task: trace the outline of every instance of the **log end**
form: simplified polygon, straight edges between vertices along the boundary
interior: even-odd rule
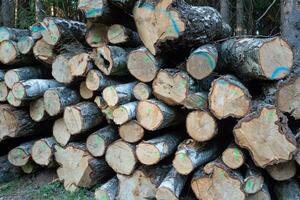
[[[8,97],[9,90],[5,82],[3,81],[1,81],[0,84],[0,102],[5,102],[7,99],[7,95]]]
[[[248,194],[254,194],[260,191],[264,183],[264,177],[262,176],[256,177],[251,176],[247,177],[244,181],[243,186],[243,190]]]
[[[47,118],[47,114],[45,110],[44,99],[42,98],[39,99],[34,101],[33,100],[30,104],[30,115],[31,119],[32,119],[37,122],[39,122],[45,119],[46,116]]]
[[[159,162],[160,160],[160,153],[159,149],[155,147],[155,145],[144,143],[139,143],[141,144],[137,145],[136,152],[137,157],[139,161],[143,164],[148,165],[153,165]]]
[[[141,83],[136,84],[133,90],[133,93],[136,99],[142,101],[146,100],[150,98],[152,92],[150,87],[144,83],[140,82]]]
[[[5,41],[10,39],[10,30],[9,32],[8,28],[2,26],[1,28],[0,26],[0,42]]]
[[[104,155],[105,153],[106,147],[105,142],[100,136],[96,134],[92,134],[87,138],[86,145],[88,150],[92,155],[96,157],[100,157]]]
[[[121,138],[125,141],[129,142],[130,143],[134,143],[140,141],[144,136],[144,131],[143,127],[139,125],[137,121],[136,121],[133,120],[126,123],[121,126],[120,126],[119,130],[119,134]]]
[[[61,35],[60,31],[58,27],[52,18],[47,18],[47,20],[43,20],[42,24],[47,28],[42,29],[41,31],[42,37],[43,35],[43,40],[50,45],[55,45],[59,42]]]
[[[71,137],[71,135],[67,128],[63,118],[62,118],[55,120],[53,127],[53,136],[58,143],[62,146],[63,146],[67,145]]]
[[[113,44],[118,44],[126,42],[128,39],[128,35],[127,37],[126,31],[124,27],[124,26],[117,24],[113,24],[115,25],[110,26],[108,30],[107,35],[109,42]]]
[[[21,100],[26,97],[26,89],[22,83],[20,82],[18,82],[14,84],[12,89],[13,93],[13,94],[16,98]]]
[[[118,108],[114,109],[113,114],[113,121],[116,123],[114,124],[121,125],[127,122],[128,120],[129,122],[129,114],[128,112],[124,107],[120,106]]]
[[[64,120],[66,124],[67,128],[71,134],[72,135],[74,135],[80,133],[82,129],[83,124],[83,120],[80,109],[76,109],[78,108],[74,106],[68,106],[70,107],[66,107],[64,113]]]
[[[53,89],[48,89],[44,94],[44,104],[46,112],[51,116],[55,116],[59,114],[61,110],[61,107],[60,98],[57,92],[57,90]]]
[[[71,73],[71,69],[69,64],[69,60],[63,55],[58,55],[53,62],[52,67],[52,75],[58,82],[66,84],[70,84],[73,81],[74,77]]]
[[[297,167],[298,167],[295,161],[293,160],[290,161],[273,165],[267,166],[266,169],[268,173],[271,177],[277,181],[285,181],[290,179],[295,176],[297,171]]]
[[[32,49],[35,43],[35,40],[30,36],[25,36],[21,37],[18,41],[17,46],[21,54],[28,54]]]
[[[11,41],[7,40],[8,41],[2,41],[0,44],[0,59],[1,63],[5,64],[9,64],[13,62],[15,60],[19,53],[17,49],[16,48],[15,44]]]
[[[243,165],[245,161],[244,155],[242,151],[240,149],[236,148],[232,147],[234,148],[228,148],[223,152],[222,156],[222,160],[226,166],[227,166],[232,169],[237,169]]]
[[[96,47],[100,47],[106,45],[108,42],[107,33],[107,29],[108,29],[106,25],[102,24],[93,24],[89,29],[86,35],[86,41],[90,46],[95,48]]]
[[[113,86],[109,86],[104,89],[102,93],[103,95],[104,100],[107,102],[108,106],[111,106],[112,107],[117,105],[119,101],[119,99],[118,94],[116,90]]]
[[[9,162],[15,166],[19,166],[20,167],[26,165],[31,157],[29,153],[28,155],[22,148],[15,147],[17,148],[12,149],[8,154],[8,158]]]
[[[79,54],[74,56],[69,60],[69,64],[72,77],[73,76],[81,76],[85,75],[88,70],[90,59],[90,58],[88,53],[81,53]]]
[[[90,70],[87,75],[86,80],[86,85],[89,90],[93,91],[97,91],[99,88],[101,81],[101,77],[99,75],[99,71],[95,70]]]
[[[5,74],[4,79],[7,86],[8,87],[11,89],[12,89],[13,85],[18,82],[20,81],[20,79],[16,71],[14,70],[8,70]]]
[[[80,96],[84,99],[91,99],[94,95],[93,91],[87,88],[86,83],[86,81],[82,81],[84,82],[81,82],[79,90],[80,92]]]
[[[33,160],[38,164],[42,166],[48,166],[50,163],[52,156],[53,156],[51,147],[47,144],[48,143],[42,140],[39,140],[35,142],[31,149],[31,155]]]
[[[156,195],[156,199],[159,200],[179,200],[174,193],[175,192],[172,192],[169,188],[165,187],[159,187],[157,190]]]

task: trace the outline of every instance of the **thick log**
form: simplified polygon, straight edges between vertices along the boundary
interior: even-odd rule
[[[12,89],[14,84],[21,81],[25,81],[31,79],[39,79],[44,77],[42,76],[46,73],[43,73],[41,66],[34,66],[32,67],[25,67],[8,70],[5,74],[4,80],[8,88]]]
[[[135,154],[136,146],[133,144],[131,144],[121,140],[117,140],[108,146],[108,147],[105,154],[105,159],[108,164],[116,173],[121,174],[127,175],[131,175],[135,169],[137,165],[138,161],[136,157],[136,152]]]
[[[148,85],[142,82],[140,82],[136,84],[133,89],[133,94],[135,98],[136,99],[140,101],[147,100],[151,97],[152,93],[152,88]]]
[[[117,129],[113,126],[109,125],[105,127],[104,127],[93,133],[87,138],[86,143],[87,150],[95,157],[101,157],[104,155],[106,150],[111,143],[115,141],[119,138]]]
[[[109,86],[118,84],[118,82],[113,80],[107,76],[103,74],[103,73],[96,69],[93,69],[89,71],[86,78],[86,85],[89,90],[93,91],[97,91],[101,92],[104,88]]]
[[[299,180],[295,179],[291,179],[287,181],[277,182],[276,183],[273,189],[274,192],[277,200],[299,200],[300,198],[300,189]]]
[[[20,38],[17,43],[17,46],[21,54],[32,54],[33,48],[35,44],[35,39],[34,39],[30,36],[25,36],[21,38]]]
[[[269,191],[268,186],[265,184],[264,184],[261,190],[254,194],[252,194],[248,195],[247,200],[272,200],[271,195]]]
[[[49,44],[54,46],[60,44],[66,43],[68,41],[85,41],[85,35],[87,31],[86,25],[83,23],[78,21],[74,21],[56,17],[46,17],[41,23],[44,28],[41,32],[44,41]]]
[[[177,152],[175,153],[175,157],[173,160],[173,166],[176,170],[179,173],[183,175],[188,175],[189,174],[196,168],[211,161],[217,157],[220,150],[220,148],[215,141],[206,143],[198,143],[192,139],[188,139],[184,141],[178,146]]]
[[[118,75],[120,76],[128,74],[127,64],[128,50],[126,50],[120,47],[115,46],[111,46],[105,45],[94,50],[94,51],[91,55],[93,59],[96,66],[106,75]]]
[[[151,131],[157,130],[175,125],[180,123],[184,119],[185,113],[179,113],[175,108],[167,106],[167,105],[159,101],[154,99],[139,102],[136,111],[137,112],[136,117],[139,124],[144,128]]]
[[[44,103],[46,112],[51,116],[55,116],[61,114],[67,106],[73,105],[79,103],[81,98],[78,92],[74,90],[64,87],[59,87],[55,88],[52,88],[47,90],[44,94]]]
[[[287,125],[287,118],[283,115],[273,106],[268,105],[264,105],[259,108],[255,111],[249,114],[238,122],[233,131],[235,138],[235,142],[240,146],[247,149],[250,152],[252,159],[256,165],[263,168],[269,165],[277,164],[283,162],[285,162],[292,159],[293,155],[297,149],[295,139]],[[254,133],[253,130],[257,130]]]
[[[64,111],[64,120],[66,124],[67,128],[72,135],[76,135],[77,134],[82,133],[91,129],[102,123],[102,122],[104,118],[100,110],[95,103],[89,102],[82,102],[75,105],[66,107]]]
[[[143,141],[137,145],[136,150],[136,154],[139,161],[143,164],[148,165],[152,165],[156,164],[165,158],[171,155],[176,151],[177,147],[179,144],[183,139],[182,135],[179,135],[182,133],[175,133],[177,132],[173,133],[164,134],[164,135],[150,139],[152,140]]]
[[[52,137],[48,137],[50,138],[45,138],[35,141],[31,149],[31,156],[33,161],[39,165],[44,166],[50,166],[54,164],[54,146],[56,143],[55,139]]]
[[[136,115],[136,110],[138,103],[137,101],[133,102],[132,102],[124,104],[120,106],[115,109],[114,108],[113,115],[113,120],[115,124],[120,125],[121,125],[131,120],[135,119]]]
[[[293,160],[287,162],[271,165],[266,167],[266,170],[270,176],[274,179],[278,181],[284,181],[288,180],[292,178],[296,175],[297,169],[297,165],[295,161]]]
[[[216,119],[207,111],[197,110],[189,113],[186,119],[186,128],[188,133],[190,137],[196,141],[201,142],[209,141],[210,140],[215,137],[218,133],[218,125]]]
[[[3,184],[9,182],[18,178],[22,176],[22,172],[20,168],[16,167],[9,162],[7,158],[7,154],[6,156],[1,156],[0,159],[0,184]]]
[[[208,110],[208,92],[197,92],[188,95],[183,103],[183,106],[188,109],[193,109],[191,110],[197,109],[204,110]]]
[[[249,166],[247,166],[247,168],[244,180],[243,187],[244,192],[248,194],[254,194],[262,190],[264,185],[264,177],[259,169],[251,165]]]
[[[31,119],[35,121],[35,122],[39,122],[44,121],[50,118],[47,112],[46,111],[45,106],[46,108],[44,101],[44,97],[40,98],[31,102],[30,101],[30,106],[29,111]]]
[[[29,36],[30,34],[29,30],[25,29],[20,29],[4,27],[0,27],[0,42],[7,40],[19,41],[18,40],[18,39],[24,36]]]
[[[160,1],[153,2],[149,0],[144,1],[138,1],[135,5],[133,12],[135,22],[142,41],[153,55],[167,51],[185,48],[189,48],[203,44],[205,44],[221,36],[225,38],[227,35],[223,35],[224,29],[222,18],[218,11],[213,8],[204,6],[202,7],[191,6],[183,1],[176,0]]]
[[[162,182],[169,171],[170,170],[170,166],[161,166],[158,165],[154,166],[147,166],[149,167],[142,166],[134,172],[131,176],[127,176],[119,174],[117,174],[117,176],[119,180],[119,189],[117,199],[122,200],[134,200],[151,199],[155,199],[155,196],[157,189]]]
[[[32,80],[22,81],[15,83],[12,89],[13,93],[15,97],[21,100],[31,100],[36,99],[43,96],[44,92],[49,89],[52,88],[58,87],[62,87],[63,85],[55,80],[45,79],[30,79]]]
[[[229,145],[222,154],[222,158],[221,156],[222,161],[225,165],[231,169],[237,169],[241,167],[245,162],[246,159],[244,154],[242,150],[236,145],[234,143],[230,145]]]
[[[119,184],[117,177],[115,176],[100,187],[95,189],[95,199],[98,200],[114,200],[116,198],[118,189],[118,182]]]
[[[166,176],[165,178],[158,188],[156,194],[156,199],[159,200],[179,200],[179,197],[182,191],[187,180],[187,176],[182,175],[177,172],[173,167]]]
[[[68,60],[68,64],[70,67],[71,75],[75,77],[84,77],[87,75],[88,71],[92,69],[93,68],[93,64],[91,59],[89,53],[85,52],[81,53],[80,53],[70,58],[69,62]]]
[[[284,40],[278,37],[263,39],[255,38],[233,39],[228,40],[223,43],[222,44],[220,52],[223,61],[225,65],[231,68],[236,74],[244,79],[259,79],[276,80],[281,79],[287,76],[293,66],[294,62],[294,54],[291,46]]]
[[[138,33],[122,25],[118,24],[113,24],[115,25],[110,26],[107,32],[107,36],[108,40],[111,44],[117,45],[121,45],[133,47],[136,47],[142,44],[142,41],[141,41],[139,36]]]
[[[223,163],[219,162],[214,162],[207,164],[204,168],[200,168],[194,175],[191,184],[192,189],[197,198],[203,200],[212,199],[225,200],[229,199],[236,200],[245,200],[246,196],[242,189],[242,178],[235,172],[226,167]]]
[[[136,120],[132,120],[124,124],[119,127],[119,134],[122,139],[127,142],[131,143],[135,143],[141,140],[144,136],[144,129],[141,125],[140,126]]]
[[[79,92],[80,92],[80,96],[84,99],[87,99],[85,100],[93,98],[94,94],[93,91],[89,90],[86,85],[86,81],[82,81],[80,85]]]
[[[31,142],[27,142],[20,145],[11,150],[8,154],[8,158],[9,162],[15,166],[16,166],[20,167],[25,165],[31,160],[31,156],[30,152],[33,145],[34,141],[29,141]]]
[[[28,104],[28,102],[27,101],[23,101],[16,98],[14,97],[16,96],[14,96],[12,91],[9,91],[9,92],[6,99],[7,99],[7,102],[11,105],[15,107],[20,107],[29,105]]]
[[[218,52],[217,48],[213,45],[208,45],[200,46],[200,47],[192,51],[186,63],[186,69],[189,74],[194,78],[198,80],[201,80],[205,78],[211,74],[215,69],[217,65],[218,57]]]
[[[63,148],[58,145],[54,145],[55,151],[55,159],[60,166],[57,170],[57,174],[59,178],[64,184],[65,189],[69,191],[75,191],[79,187],[85,187],[89,188],[96,184],[97,182],[102,181],[106,178],[110,176],[111,170],[108,166],[104,159],[97,159],[90,155],[86,149],[84,143],[71,143],[65,148]]]
[[[131,102],[133,99],[134,101],[133,90],[134,86],[138,83],[136,82],[132,82],[130,83],[115,85],[113,85],[105,88],[102,93],[104,99],[108,105],[109,106],[113,106],[120,105]]]
[[[41,31],[45,28],[40,24],[42,23],[38,22],[34,24],[29,27],[31,37],[36,40],[41,39],[39,38],[43,38],[42,37]]]
[[[149,50],[144,47],[141,47],[137,49],[130,52],[128,56],[127,66],[130,73],[133,76],[140,81],[145,82],[151,82],[156,76],[160,68],[163,66],[164,62],[160,57],[152,55]]]
[[[42,39],[39,39],[35,44],[33,48],[33,52],[36,59],[44,63],[49,64],[51,65],[57,56],[55,51],[54,50],[54,46],[47,43]]]
[[[72,138],[73,137],[67,128],[65,122],[63,118],[59,118],[54,122],[53,129],[53,136],[57,143],[61,145],[62,146],[66,146]]]
[[[98,23],[92,23],[92,25],[88,28],[86,36],[86,41],[89,45],[90,46],[94,48],[96,47],[100,47],[105,45],[109,43],[107,35],[108,30],[108,26],[104,24]]]
[[[0,102],[5,102],[7,99],[7,97],[9,93],[9,89],[4,81],[0,81]]]
[[[225,75],[213,81],[212,86],[210,90],[208,98],[209,100],[209,107],[211,112],[219,119],[223,119],[228,117],[241,118],[245,116],[250,110],[251,104],[251,96],[247,88],[237,79],[233,76],[229,75]]]

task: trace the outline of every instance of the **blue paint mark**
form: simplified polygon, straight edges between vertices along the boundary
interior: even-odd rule
[[[103,12],[103,9],[101,8],[95,8],[97,9],[92,9],[88,11],[85,13],[86,17],[91,17]]]
[[[213,60],[212,59],[212,58],[208,53],[204,52],[196,52],[191,55],[193,55],[207,58],[209,65],[212,71],[213,70],[215,69],[215,64]]]
[[[31,29],[32,32],[37,32],[45,30],[45,28],[41,26],[33,26]]]
[[[288,68],[284,66],[281,66],[278,68],[272,73],[271,78],[272,79],[276,79],[277,76],[281,73],[285,72],[289,72],[289,69]]]
[[[155,10],[155,7],[153,5],[146,2],[145,2],[140,5],[138,6],[141,7],[151,10]]]
[[[226,81],[222,80],[218,80],[218,83],[224,85],[228,84]]]

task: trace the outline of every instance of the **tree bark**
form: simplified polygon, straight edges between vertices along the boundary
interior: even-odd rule
[[[30,116],[35,122],[39,122],[48,120],[50,117],[46,111],[45,107],[44,98],[42,97],[38,99],[30,102],[30,106],[29,110]]]
[[[42,22],[43,20],[46,16],[46,10],[44,4],[41,0],[35,0],[35,18],[37,22]]]
[[[97,91],[101,92],[106,87],[118,84],[118,82],[103,74],[103,73],[96,69],[93,69],[89,71],[86,77],[86,84],[87,88],[91,90],[92,91]]]
[[[1,27],[0,30],[0,42],[2,42],[6,40],[11,40],[16,42],[21,38],[25,36],[29,36],[30,34],[29,30],[25,29],[8,28],[12,26],[6,25],[3,26],[5,27]],[[4,14],[10,14],[8,13],[12,11],[8,11]]]
[[[114,200],[116,198],[118,189],[118,182],[119,184],[117,177],[115,176],[100,187],[95,190],[95,199],[98,200]]]
[[[225,23],[226,22],[228,24],[230,24],[230,16],[231,12],[230,11],[230,7],[229,0],[220,0],[220,12],[222,17]]]
[[[33,37],[29,36],[24,36],[18,40],[17,45],[18,48],[21,54],[25,54],[23,55],[29,54],[31,55],[33,51],[33,48],[35,44],[35,39]]]
[[[295,179],[291,179],[287,181],[277,182],[276,182],[274,187],[273,189],[277,200],[299,200],[300,198],[300,191],[299,180]]]
[[[84,99],[87,100],[93,98],[94,94],[94,92],[92,90],[88,89],[86,85],[86,81],[82,81],[80,85],[79,92],[80,92],[80,96]]]
[[[0,102],[5,102],[7,99],[9,93],[9,89],[4,81],[0,81]]]
[[[15,23],[15,1],[9,0],[2,0],[1,10],[2,20],[3,26],[10,27],[14,27]]]

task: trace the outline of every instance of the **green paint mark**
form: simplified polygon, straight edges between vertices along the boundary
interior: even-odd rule
[[[124,107],[120,107],[120,111],[123,112],[125,112],[126,111]]]
[[[167,31],[169,34],[173,34],[174,32],[172,28],[170,27],[168,27]]]
[[[95,142],[98,146],[101,142],[101,141],[98,135],[96,138],[96,142]]]
[[[152,60],[148,57],[145,57],[144,60],[145,63],[148,63]]]
[[[225,177],[225,173],[224,172],[220,172],[219,175],[221,177]]]
[[[247,187],[248,189],[252,189],[253,188],[253,184],[251,180],[247,181]]]
[[[17,153],[20,157],[22,155],[22,151],[23,150],[19,149],[18,148]]]
[[[231,89],[230,94],[235,95],[239,94],[238,93],[237,91],[233,90],[232,91]]]
[[[150,108],[146,108],[146,114],[149,115],[152,111],[152,109]]]
[[[229,83],[224,80],[218,80],[218,83],[222,85],[227,85]]]
[[[46,144],[44,142],[42,145],[42,150],[43,152],[46,151]]]
[[[273,119],[274,117],[274,112],[268,112],[267,116],[269,119]]]
[[[99,43],[103,40],[102,39],[100,36],[96,35],[95,34],[92,38],[92,43]]]
[[[203,103],[203,101],[202,97],[198,97],[198,99],[197,103],[198,107],[202,107]]]
[[[105,193],[103,193],[101,197],[101,200],[107,200],[107,197]]]
[[[234,158],[235,160],[239,160],[240,154],[238,149],[236,147],[234,150]]]
[[[184,161],[186,161],[187,156],[186,153],[182,153],[181,155],[181,159]]]

